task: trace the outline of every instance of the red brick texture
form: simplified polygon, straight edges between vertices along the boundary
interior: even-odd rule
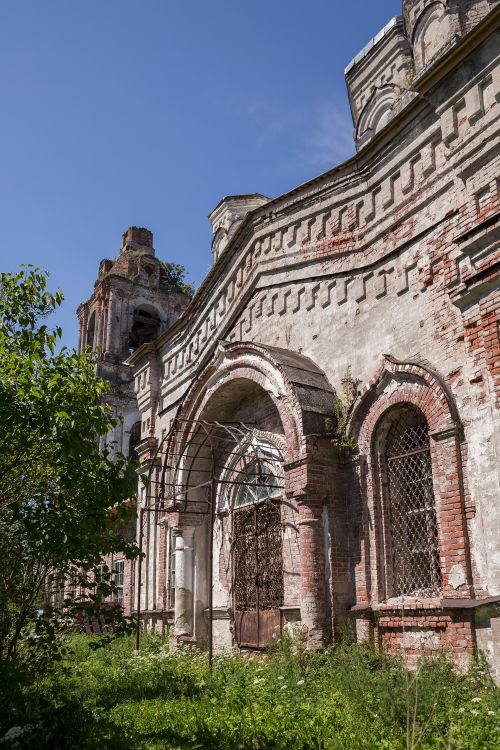
[[[473,594],[472,566],[470,557],[468,520],[473,510],[468,506],[463,466],[466,449],[454,401],[446,385],[428,366],[412,362],[401,363],[385,358],[382,367],[362,394],[352,416],[351,428],[358,441],[360,456],[354,467],[357,485],[355,493],[360,530],[359,559],[355,567],[356,605],[365,604],[371,608],[374,633],[379,642],[403,648],[411,659],[427,648],[426,641],[434,645],[428,648],[452,648],[453,652],[471,651],[474,645],[470,615],[459,611],[452,616],[442,613],[442,599],[469,599]],[[391,593],[387,586],[385,567],[389,564],[384,546],[384,489],[380,474],[381,458],[376,438],[386,415],[395,407],[410,403],[424,414],[429,428],[433,481],[437,515],[439,555],[442,575],[442,591],[439,599],[405,597],[391,603]],[[458,583],[450,580],[450,575],[458,570],[462,573]],[[404,634],[409,628],[414,635]],[[431,631],[436,637],[430,638]]]

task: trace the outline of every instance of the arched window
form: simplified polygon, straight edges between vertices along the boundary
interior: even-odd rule
[[[160,321],[156,312],[151,312],[140,307],[134,310],[132,325],[129,338],[129,348],[133,351],[141,346],[142,344],[152,342],[158,337],[160,330]]]
[[[216,261],[224,248],[228,243],[228,234],[227,229],[223,227],[219,227],[216,232],[213,239],[212,244],[212,250],[214,261]]]
[[[418,409],[408,404],[391,410],[384,421],[385,433],[383,456],[387,482],[387,508],[390,544],[390,561],[392,557],[392,595],[433,596],[441,590],[441,576],[438,545],[437,522],[433,484],[428,425],[424,416]]]
[[[396,99],[395,89],[393,85],[386,85],[374,89],[368,101],[364,107],[359,117],[356,129],[356,140],[361,147],[386,125],[392,114]]]
[[[234,455],[220,476],[220,486],[217,503],[218,511],[222,513],[231,510],[260,503],[268,499],[281,499],[283,484],[283,458],[280,450],[265,439],[254,438],[247,444],[242,444],[234,451]]]
[[[136,449],[136,447],[141,440],[141,421],[137,421],[132,427],[130,433],[129,445],[129,449],[128,454],[130,458],[134,460],[138,460],[138,455]]]
[[[91,316],[88,323],[86,339],[86,343],[87,347],[93,350],[94,346],[95,331],[96,325],[96,312],[94,311]]]
[[[241,475],[239,480],[241,483],[238,487],[235,497],[234,506],[236,508],[265,501],[265,500],[275,498],[281,495],[278,479],[273,472],[271,467],[266,463],[257,459],[247,464]]]

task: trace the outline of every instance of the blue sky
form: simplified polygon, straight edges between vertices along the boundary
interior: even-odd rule
[[[344,66],[391,17],[401,13],[401,0],[358,0],[352,3],[329,0],[255,0],[251,3],[223,0],[176,2],[169,0],[17,0],[0,5],[0,80],[2,103],[0,126],[0,258],[2,270],[13,271],[21,262],[44,266],[51,273],[51,287],[61,287],[67,297],[58,316],[68,346],[76,344],[75,308],[91,294],[100,258],[117,255],[121,234],[131,224],[152,229],[158,256],[186,265],[191,283],[198,285],[210,267],[211,230],[206,217],[223,195],[258,192],[274,197],[332,167],[353,153],[352,127],[343,77]]]

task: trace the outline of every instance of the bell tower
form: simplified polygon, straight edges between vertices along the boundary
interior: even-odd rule
[[[78,351],[92,350],[97,356],[97,373],[110,383],[111,390],[107,397],[116,415],[123,417],[123,424],[119,425],[110,439],[114,441],[118,450],[127,455],[133,455],[135,445],[140,439],[140,420],[130,367],[126,362],[131,353],[144,344],[152,342],[181,316],[190,301],[190,296],[180,287],[167,264],[156,257],[152,231],[142,227],[129,227],[122,235],[121,245],[116,259],[103,259],[100,264],[92,295],[78,307],[79,332]]]

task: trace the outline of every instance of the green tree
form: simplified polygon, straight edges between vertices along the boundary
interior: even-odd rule
[[[125,522],[128,511],[127,500],[134,494],[136,483],[134,465],[122,455],[113,453],[111,447],[99,448],[115,422],[103,401],[108,385],[95,375],[95,363],[90,354],[80,355],[63,347],[59,350],[61,328],[49,329],[44,320],[62,303],[63,295],[47,291],[47,273],[32,267],[23,267],[15,274],[0,274],[0,561],[0,661],[13,657],[26,636],[41,632],[45,620],[38,611],[43,593],[51,577],[75,578],[86,593],[81,598],[96,608],[113,587],[109,576],[97,576],[103,554],[122,551],[129,560],[138,554],[135,542],[121,538],[115,529]],[[65,609],[74,612],[78,601],[65,600]]]
[[[186,281],[186,270],[183,265],[165,261],[161,261],[161,267],[172,289],[177,290],[185,294],[191,298],[194,296],[195,290],[193,286]]]

